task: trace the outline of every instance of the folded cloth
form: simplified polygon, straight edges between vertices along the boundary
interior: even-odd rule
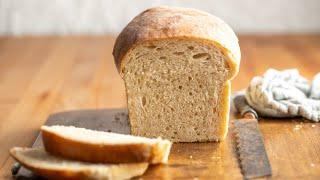
[[[257,76],[252,79],[249,86],[246,90],[245,95],[247,101],[249,105],[257,111],[259,115],[269,117],[302,117],[316,122],[320,122],[320,72],[315,76],[311,84],[303,77],[299,73],[297,69],[291,69],[282,71],[278,71],[274,69],[270,69],[262,76]]]

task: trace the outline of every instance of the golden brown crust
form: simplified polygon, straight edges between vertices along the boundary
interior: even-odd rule
[[[230,69],[230,74],[229,79],[233,78],[237,73],[239,69],[240,59],[240,50],[237,37],[229,26],[217,17],[195,9],[171,7],[162,6],[149,9],[143,12],[133,19],[123,30],[118,37],[115,44],[113,52],[115,62],[121,76],[123,76],[123,70],[125,66],[127,58],[124,57],[137,45],[146,42],[151,42],[155,40],[177,38],[188,39],[198,41],[208,41],[221,49],[228,59],[227,59]]]
[[[220,113],[221,121],[219,124],[220,126],[218,131],[219,137],[219,141],[223,140],[226,136],[228,131],[229,118],[230,102],[230,97],[231,85],[230,81],[227,81],[222,90],[221,99]]]
[[[145,162],[160,163],[160,161],[154,162],[154,158],[163,157],[164,152],[154,152],[156,148],[153,147],[156,145],[149,145],[141,143],[137,144],[119,144],[111,145],[101,144],[86,143],[63,137],[55,133],[49,131],[42,127],[42,135],[44,146],[46,151],[54,155],[59,156],[70,159],[83,161],[95,163],[122,163]]]

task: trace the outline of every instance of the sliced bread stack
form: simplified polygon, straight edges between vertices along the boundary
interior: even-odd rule
[[[154,164],[163,163],[167,162],[172,142],[159,138],[155,139],[105,132],[92,130],[70,126],[43,126],[41,129],[43,140],[44,148],[21,148],[17,147],[10,150],[10,155],[24,166],[37,174],[48,178],[71,179],[128,179],[132,177],[142,175],[146,170],[149,163]]]

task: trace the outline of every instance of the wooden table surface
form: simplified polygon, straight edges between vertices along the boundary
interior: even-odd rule
[[[37,135],[40,127],[45,121],[50,113],[69,110],[91,108],[107,108],[126,107],[124,85],[115,68],[111,53],[114,41],[114,37],[102,36],[89,37],[0,37],[0,169],[0,179],[11,179],[10,168],[14,161],[9,156],[8,150],[15,146],[31,146]],[[320,70],[320,35],[287,35],[275,36],[267,35],[263,36],[243,35],[240,39],[242,58],[240,73],[232,82],[233,91],[245,88],[253,76],[261,74],[271,67],[278,69],[298,68],[303,75],[310,79]],[[273,169],[273,179],[320,179],[320,125],[316,123],[309,123],[300,119],[290,120],[281,119],[281,120],[264,119],[260,121],[260,126]],[[175,144],[172,149],[169,165],[152,167],[147,172],[144,177],[154,179],[189,178],[210,179],[208,178],[238,179],[242,178],[238,165],[233,146],[232,133],[229,133],[227,139],[220,143],[189,143]]]

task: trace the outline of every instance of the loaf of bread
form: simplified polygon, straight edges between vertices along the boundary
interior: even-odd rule
[[[84,162],[69,160],[54,156],[47,153],[44,149],[40,148],[23,148],[18,147],[10,149],[11,156],[28,169],[32,171],[38,175],[51,179],[107,179],[111,180],[113,179],[117,180],[122,179],[129,179],[132,177],[142,175],[146,170],[148,166],[148,163],[139,163],[117,164],[96,164]]]
[[[238,73],[240,60],[240,50],[237,37],[230,27],[220,19],[210,14],[197,10],[185,8],[171,7],[164,6],[148,9],[137,16],[125,27],[116,40],[113,52],[116,66],[125,83],[131,128],[132,134],[149,137],[164,137],[176,142],[189,142],[218,141],[223,139],[227,133],[229,113],[230,80]]]
[[[167,162],[171,147],[171,142],[160,138],[154,139],[133,136],[92,130],[70,126],[42,126],[41,130],[43,142],[46,151],[54,155],[75,160],[96,163],[122,163],[143,162],[147,162],[152,164],[165,163]]]

